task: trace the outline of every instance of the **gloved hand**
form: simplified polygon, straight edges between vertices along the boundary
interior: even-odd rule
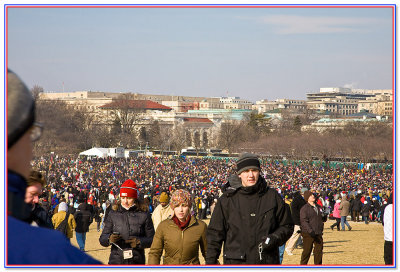
[[[135,237],[133,237],[127,240],[124,241],[129,244],[130,244],[131,247],[134,248],[138,247],[140,244],[140,239]]]
[[[274,235],[267,235],[269,236],[264,236],[263,235],[261,244],[262,244],[263,251],[265,250],[269,250],[277,246],[278,240],[276,236]]]
[[[111,234],[109,238],[109,241],[110,243],[114,243],[121,239],[121,235],[117,234]]]
[[[316,239],[317,236],[315,232],[313,231],[312,230],[309,234],[312,238]]]

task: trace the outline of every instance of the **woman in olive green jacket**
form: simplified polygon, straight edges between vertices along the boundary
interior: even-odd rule
[[[207,225],[202,221],[190,215],[190,210],[192,201],[189,192],[180,189],[173,193],[170,204],[174,211],[174,215],[171,219],[167,219],[161,222],[157,229],[150,249],[148,263],[149,265],[156,264],[160,264],[161,257],[164,249],[165,251],[165,255],[163,259],[163,265],[178,264],[200,264],[199,257],[199,245],[203,256],[205,259],[207,246],[206,239],[206,233]]]

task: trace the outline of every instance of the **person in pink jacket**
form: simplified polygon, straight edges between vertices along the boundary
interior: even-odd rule
[[[336,219],[336,223],[335,223],[329,227],[333,230],[336,225],[338,231],[340,231],[340,227],[341,219],[340,212],[339,208],[341,201],[342,200],[338,199],[335,204],[334,207],[333,213],[333,217]]]

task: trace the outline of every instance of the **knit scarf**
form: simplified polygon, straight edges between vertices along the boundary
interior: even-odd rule
[[[189,224],[191,217],[191,215],[189,214],[186,220],[187,221],[182,222],[174,215],[172,218],[172,219],[177,226],[182,230],[184,230]]]

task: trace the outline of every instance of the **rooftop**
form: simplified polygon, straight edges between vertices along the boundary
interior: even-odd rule
[[[133,109],[154,110],[172,110],[172,108],[166,106],[149,100],[116,100],[116,101],[100,106],[100,108],[105,109],[116,109],[127,108]]]

